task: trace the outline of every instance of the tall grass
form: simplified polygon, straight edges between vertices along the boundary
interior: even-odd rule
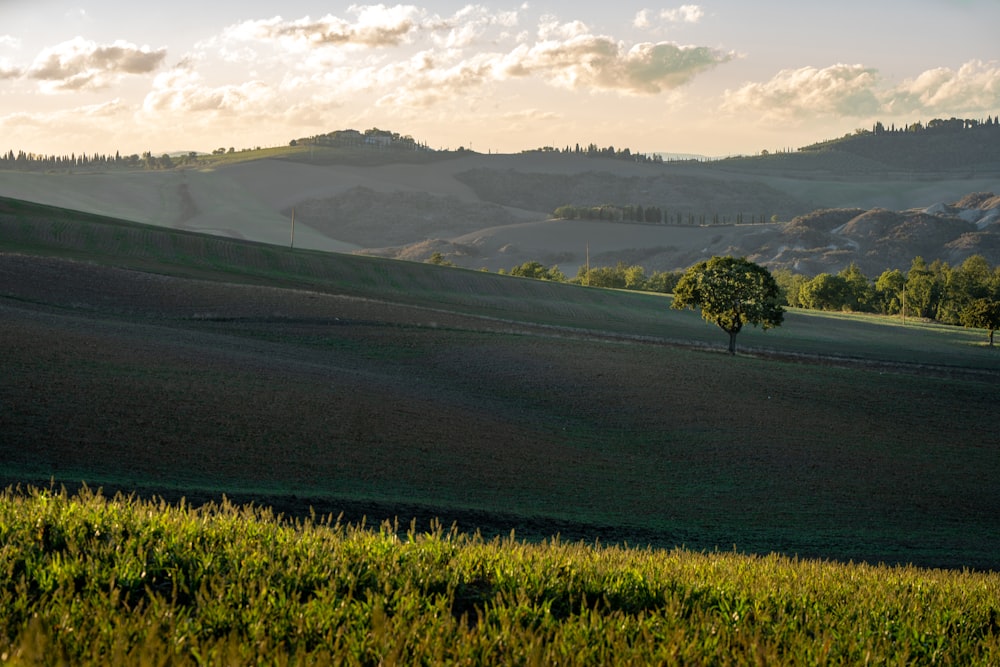
[[[1000,575],[804,561],[775,556],[643,550],[553,541],[532,545],[510,538],[486,540],[433,525],[428,529],[345,525],[328,517],[290,522],[266,509],[222,503],[198,508],[83,492],[9,488],[0,497],[0,662],[11,664],[721,664],[996,664],[1000,657]]]

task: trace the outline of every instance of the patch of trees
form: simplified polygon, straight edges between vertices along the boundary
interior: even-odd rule
[[[73,169],[98,169],[103,170],[116,168],[127,169],[169,169],[179,166],[183,166],[196,162],[198,157],[196,152],[173,156],[166,154],[158,157],[149,152],[124,156],[117,152],[113,155],[95,153],[91,154],[48,155],[9,150],[7,153],[0,153],[0,169],[32,171],[66,170]]]
[[[916,318],[987,330],[989,345],[994,345],[994,332],[1000,329],[1000,266],[992,267],[982,255],[973,255],[954,268],[939,259],[929,264],[921,257],[914,258],[909,271],[887,270],[874,279],[868,277],[853,263],[836,274],[824,273],[811,277],[781,269],[771,274],[777,290],[773,295],[768,290],[768,299],[776,297],[778,305],[828,311],[844,311]],[[615,266],[582,266],[571,280],[556,265],[548,267],[536,261],[528,261],[500,274],[598,287],[677,294],[678,287],[687,275],[704,262],[683,272],[658,271],[648,275],[642,266],[619,263]],[[429,261],[439,265],[454,266],[436,252]],[[759,275],[755,289],[771,288]],[[703,272],[720,268],[706,266],[700,267]],[[681,286],[690,291],[691,285]]]
[[[616,266],[581,266],[574,278],[570,279],[555,265],[547,267],[536,261],[527,261],[520,265],[513,267],[508,271],[500,270],[499,274],[606,288],[671,293],[682,275],[682,272],[654,272],[648,275],[641,265],[627,265],[623,262],[618,262]]]
[[[854,262],[836,274],[822,273],[811,278],[784,270],[778,270],[775,274],[787,305],[818,310],[865,312],[933,320],[941,323],[987,329],[991,346],[994,331],[1000,328],[1000,266],[992,267],[982,255],[972,255],[955,268],[939,259],[929,264],[921,257],[913,258],[909,271],[887,270],[874,279],[864,275]]]
[[[294,139],[290,142],[290,146],[305,145],[344,148],[354,148],[374,150],[407,151],[430,150],[425,143],[417,142],[411,135],[402,135],[396,132],[375,128],[371,128],[362,132],[352,129],[340,130],[304,138]]]
[[[521,152],[526,153],[551,153],[582,156],[592,158],[614,159],[642,163],[663,163],[662,155],[656,154],[650,155],[632,151],[628,148],[616,149],[613,145],[601,148],[597,144],[591,143],[584,147],[577,143],[572,147],[567,145],[562,149],[550,146],[546,146]]]
[[[564,205],[555,209],[552,214],[554,218],[568,220],[602,220],[616,222],[636,222],[656,224],[688,225],[693,226],[736,224],[756,224],[768,221],[764,214],[752,214],[748,216],[742,213],[731,215],[715,213],[710,215],[670,210],[653,205],[644,206],[639,204],[619,205],[604,204],[595,206]]]

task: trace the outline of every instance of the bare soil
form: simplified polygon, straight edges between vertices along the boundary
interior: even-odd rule
[[[540,327],[336,294],[175,278],[60,259],[0,253],[0,483],[81,484],[199,502],[220,497],[269,504],[292,515],[315,510],[352,519],[458,522],[460,529],[541,537],[557,533],[571,539],[760,552],[779,551],[814,557],[986,568],[999,568],[1000,465],[996,451],[995,377],[940,377],[722,355],[598,335],[565,335]]]

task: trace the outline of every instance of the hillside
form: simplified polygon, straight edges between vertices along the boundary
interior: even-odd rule
[[[980,331],[793,312],[778,330],[741,332],[741,357],[725,356],[723,335],[692,312],[670,311],[664,296],[591,289],[430,265],[286,248],[170,230],[7,201],[0,212],[0,397],[4,422],[0,443],[0,482],[87,484],[197,501],[226,495],[239,502],[253,500],[300,517],[312,509],[352,519],[439,518],[460,528],[536,539],[559,533],[570,539],[767,553],[940,566],[997,568],[998,460],[988,446],[999,426],[993,404],[1000,359],[983,349]]]
[[[851,136],[791,153],[704,162],[632,162],[620,158],[533,151],[514,155],[483,155],[470,152],[375,151],[356,146],[307,145],[206,156],[172,169],[120,169],[90,165],[84,168],[0,171],[0,195],[157,225],[279,245],[291,244],[291,220],[295,211],[295,247],[424,261],[436,252],[460,267],[498,271],[532,260],[557,265],[571,276],[589,259],[592,265],[641,264],[649,271],[682,269],[715,253],[745,254],[773,267],[795,268],[806,273],[839,270],[854,260],[876,274],[888,268],[905,268],[914,255],[955,262],[975,252],[996,261],[996,243],[993,229],[940,225],[881,236],[861,251],[862,240],[825,231],[822,239],[801,224],[713,225],[714,221],[806,220],[816,212],[831,209],[883,210],[900,213],[954,207],[970,192],[1000,192],[1000,168],[990,158],[996,127],[990,125],[954,132],[941,129]],[[551,221],[552,210],[565,204],[658,206],[672,223],[658,226],[590,221]],[[952,155],[936,169],[932,156]],[[961,160],[964,169],[947,168],[947,160]]]
[[[915,172],[942,172],[952,170],[974,172],[978,169],[995,169],[1000,163],[1000,123],[991,118],[985,122],[952,118],[947,120],[936,119],[924,124],[916,123],[904,128],[886,128],[879,122],[872,131],[860,131],[842,138],[818,143],[802,148],[806,152],[820,152],[844,153],[881,164],[887,168],[902,169]]]

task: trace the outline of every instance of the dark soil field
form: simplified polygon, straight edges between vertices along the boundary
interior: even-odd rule
[[[346,521],[397,519],[404,526],[437,518],[471,532],[806,557],[1000,570],[999,372],[996,354],[952,335],[834,319],[794,317],[766,336],[746,334],[752,354],[723,355],[724,336],[692,314],[653,310],[644,321],[632,305],[640,296],[366,258],[329,257],[323,261],[369,266],[370,274],[311,283],[301,275],[264,284],[260,275],[238,272],[244,257],[279,252],[263,246],[220,246],[199,239],[198,260],[221,268],[192,268],[192,248],[179,260],[173,245],[150,235],[150,251],[133,242],[111,249],[105,237],[125,241],[125,231],[88,220],[69,234],[66,220],[51,226],[65,231],[63,246],[0,252],[0,484],[66,484],[197,503],[227,495],[232,500],[273,506],[287,515],[342,514]],[[405,286],[428,276],[446,276],[454,296]],[[490,286],[488,318],[455,306]],[[821,332],[852,346],[852,356],[805,354],[802,349],[838,349]],[[679,342],[690,330],[706,332],[719,346]],[[660,336],[649,335],[657,312],[671,323]],[[304,267],[320,261],[305,253],[290,253]],[[364,288],[378,274],[380,288]]]

